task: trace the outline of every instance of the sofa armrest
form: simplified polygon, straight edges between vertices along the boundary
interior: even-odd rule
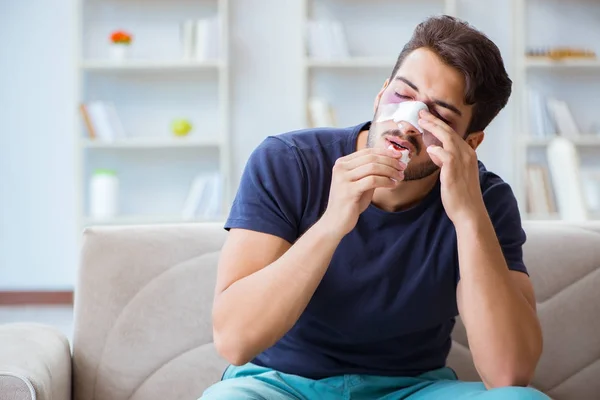
[[[31,323],[0,324],[0,399],[15,400],[71,400],[71,356],[69,342],[63,334],[53,327]]]

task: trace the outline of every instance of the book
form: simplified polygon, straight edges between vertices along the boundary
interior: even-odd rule
[[[527,166],[527,207],[529,213],[541,216],[548,216],[556,212],[556,208],[553,198],[551,183],[547,169],[543,165],[531,164]]]
[[[195,39],[195,26],[196,22],[193,20],[186,20],[181,24],[180,29],[180,36],[182,48],[182,55],[183,59],[188,61],[193,59],[194,55]]]
[[[588,219],[588,212],[582,186],[579,155],[576,146],[568,139],[564,137],[555,137],[550,143],[547,148],[547,156],[550,174],[552,183],[556,197],[559,212],[561,219],[572,222],[580,222]]]
[[[543,138],[550,137],[556,135],[556,129],[548,111],[547,104],[547,99],[540,93],[532,88],[528,88],[527,91],[528,102],[529,120],[532,137]]]
[[[126,136],[122,123],[115,108],[114,104],[99,101],[95,101],[79,106],[88,130],[88,136],[92,139],[96,139],[104,141],[111,142]]]
[[[201,175],[197,175],[193,180],[189,191],[183,206],[182,215],[182,220],[193,220],[196,216],[198,207],[202,199],[203,194],[205,190],[207,183],[206,177]]]
[[[309,119],[312,127],[335,127],[336,125],[335,117],[334,112],[331,106],[325,99],[317,97],[311,97],[308,102]]]
[[[219,39],[220,35],[220,21],[216,16],[211,18],[206,18],[196,21],[195,27],[194,50],[194,56],[197,61],[205,61],[218,59],[220,55],[219,47],[220,43]]]
[[[569,108],[568,104],[564,101],[553,98],[549,98],[547,101],[548,110],[552,116],[558,132],[561,136],[568,137],[575,137],[580,135],[580,131]]]
[[[214,174],[208,178],[208,184],[206,187],[206,196],[203,198],[204,202],[200,204],[199,211],[201,219],[213,219],[217,217],[221,214],[221,200],[222,184],[220,174]]]
[[[206,219],[212,219],[221,216],[222,200],[222,181],[219,173],[213,174],[200,174],[196,176],[192,182],[191,186],[183,206],[182,215],[182,220],[192,220],[197,218]]]
[[[582,179],[582,184],[588,209],[591,212],[596,213],[600,211],[600,169],[596,168],[592,168],[582,169],[581,173]]]
[[[86,104],[81,103],[79,108],[85,125],[90,139],[95,139],[96,137],[96,133],[90,117],[88,112]]]

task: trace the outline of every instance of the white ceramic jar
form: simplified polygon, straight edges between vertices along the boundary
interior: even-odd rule
[[[99,169],[94,171],[90,184],[90,214],[92,218],[104,219],[116,216],[118,212],[118,202],[119,182],[115,170]]]

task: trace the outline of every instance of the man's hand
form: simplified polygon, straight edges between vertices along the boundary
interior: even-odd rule
[[[355,227],[359,216],[368,206],[372,200],[375,188],[394,188],[404,177],[404,171],[406,164],[394,157],[395,153],[389,149],[367,148],[338,159],[334,165],[331,185],[327,208],[323,216],[333,227],[338,235],[342,237],[348,233]]]
[[[476,151],[449,126],[429,112],[424,110],[420,114],[419,125],[430,132],[443,143],[443,147],[432,145],[426,148],[433,162],[440,167],[441,196],[444,207],[449,218],[455,223],[470,212],[476,211],[480,213],[485,210],[479,179],[479,173]]]

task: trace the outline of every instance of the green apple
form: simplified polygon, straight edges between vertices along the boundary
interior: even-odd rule
[[[186,136],[192,129],[192,125],[188,120],[184,119],[175,119],[172,123],[171,128],[173,133],[177,136]]]

